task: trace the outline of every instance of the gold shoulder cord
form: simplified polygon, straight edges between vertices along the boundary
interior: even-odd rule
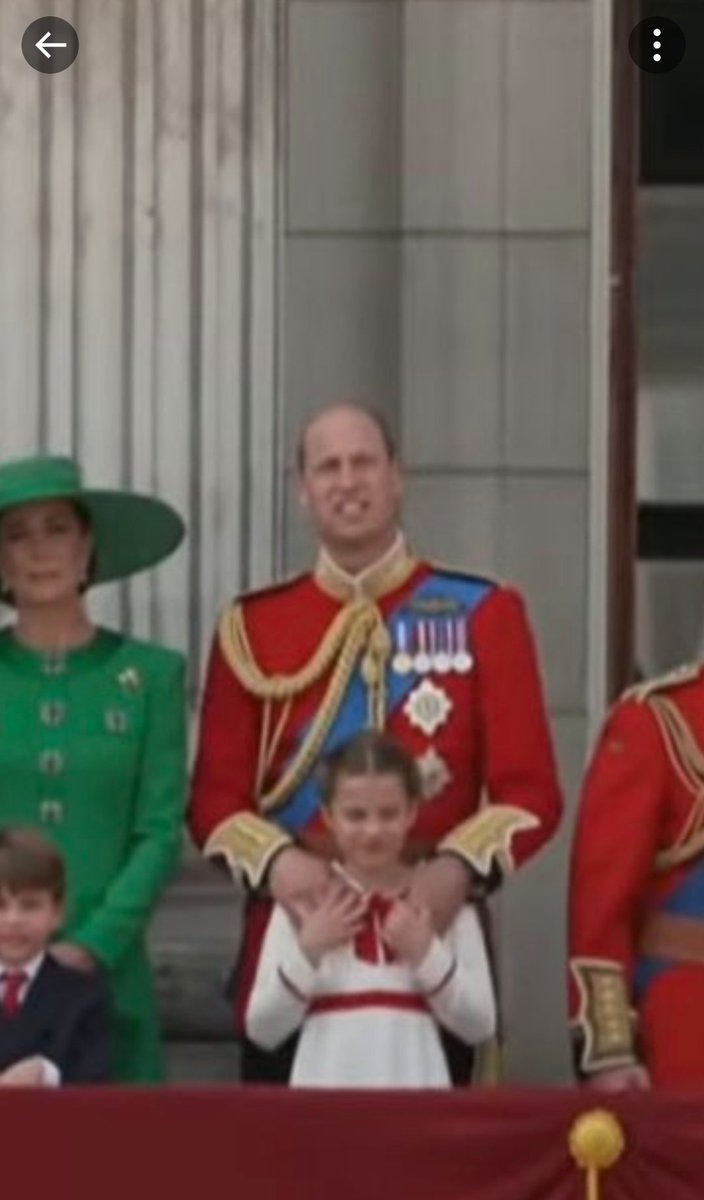
[[[386,665],[391,653],[391,640],[379,609],[372,601],[360,598],[342,608],[328,629],[312,657],[299,671],[289,675],[266,675],[257,664],[248,638],[241,603],[226,610],[220,622],[219,639],[225,659],[244,688],[264,703],[264,710],[260,740],[256,787],[260,811],[267,812],[280,806],[312,768],[341,705],[359,657],[363,654],[361,669],[368,691],[368,724],[383,729],[386,713]],[[263,783],[275,755],[293,700],[321,679],[329,669],[332,674],[321,704],[297,753],[275,785],[266,794],[262,794]],[[277,702],[284,705],[276,727],[271,733],[271,708]]]
[[[649,699],[655,694],[671,687],[676,687],[697,679],[703,673],[700,664],[690,663],[684,663],[662,675],[633,684],[625,689],[620,696],[619,700],[633,699],[641,703]]]
[[[660,870],[666,870],[673,866],[690,859],[704,847],[704,753],[695,738],[690,726],[675,703],[667,697],[657,695],[649,697],[647,702],[656,719],[662,735],[668,757],[673,769],[685,788],[694,795],[694,802],[686,822],[675,843],[656,855],[656,867]]]

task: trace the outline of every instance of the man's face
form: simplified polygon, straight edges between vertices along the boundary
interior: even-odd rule
[[[342,407],[323,414],[312,422],[306,433],[304,448],[305,459],[300,482],[300,500],[309,514],[323,544],[333,551],[356,550],[382,553],[396,526],[402,489],[400,474],[397,463],[389,457],[380,431],[372,419],[363,413]]]

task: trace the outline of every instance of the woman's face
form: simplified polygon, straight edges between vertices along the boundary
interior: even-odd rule
[[[63,500],[49,500],[22,504],[8,511],[0,520],[0,576],[3,592],[11,592],[16,608],[54,605],[76,596],[87,577],[92,546],[92,536],[71,502]]]

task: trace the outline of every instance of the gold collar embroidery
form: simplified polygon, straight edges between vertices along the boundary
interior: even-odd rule
[[[407,580],[417,565],[417,560],[410,554],[403,536],[400,532],[391,547],[381,558],[358,574],[352,575],[336,564],[324,548],[320,551],[314,572],[315,581],[323,591],[342,602],[347,602],[364,598],[374,601],[400,586]]]

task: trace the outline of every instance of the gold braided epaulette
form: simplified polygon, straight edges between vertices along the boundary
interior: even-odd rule
[[[651,695],[669,688],[679,686],[695,680],[699,677],[702,671],[702,665],[695,663],[685,663],[660,676],[652,678],[630,686],[620,696],[620,700],[634,700],[641,703],[647,700]]]
[[[221,616],[218,627],[219,644],[226,661],[247,691],[262,700],[282,701],[294,698],[316,683],[338,661],[343,648],[354,634],[358,650],[363,645],[370,626],[380,621],[376,608],[367,601],[352,601],[341,609],[328,627],[312,655],[298,670],[289,674],[268,674],[260,668],[251,646],[245,622],[244,607],[241,601],[227,607]]]
[[[221,616],[218,631],[220,648],[227,664],[245,690],[262,702],[262,721],[256,773],[255,792],[260,812],[269,812],[281,805],[313,768],[343,701],[358,663],[367,692],[369,725],[383,729],[386,715],[386,665],[392,653],[391,639],[380,611],[370,599],[359,598],[344,605],[330,623],[313,653],[301,667],[288,674],[265,672],[256,658],[250,642],[242,602],[229,606]],[[266,785],[293,702],[307,690],[320,682],[327,675],[328,682],[318,708],[293,758],[271,786]],[[274,728],[272,714],[274,705],[281,706]]]

